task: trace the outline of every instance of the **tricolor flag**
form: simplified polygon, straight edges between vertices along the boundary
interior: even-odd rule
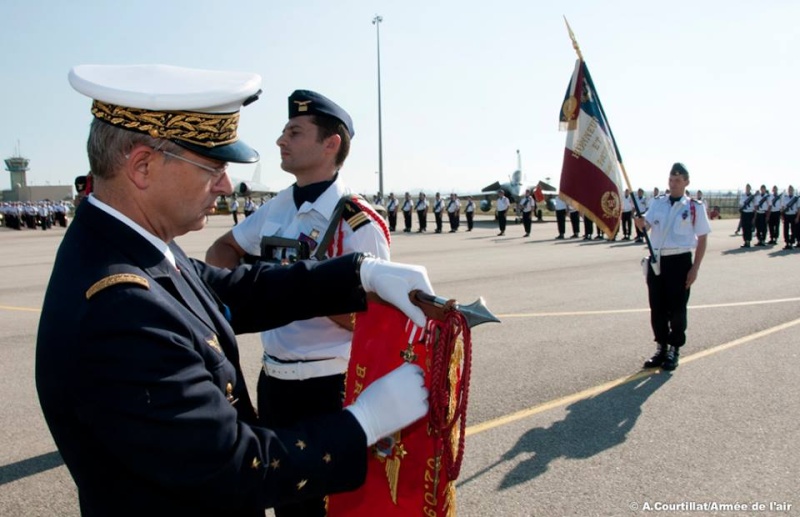
[[[615,235],[619,226],[622,206],[621,197],[623,190],[619,164],[621,160],[601,104],[587,67],[583,59],[578,59],[562,106],[559,129],[568,131],[561,174],[559,196],[589,217],[608,236]]]

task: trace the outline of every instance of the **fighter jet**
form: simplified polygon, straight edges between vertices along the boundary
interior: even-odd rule
[[[234,192],[236,196],[251,197],[257,197],[272,196],[278,192],[261,183],[261,163],[258,163],[256,167],[251,180],[249,181],[231,177],[234,187]]]
[[[502,190],[512,203],[517,203],[524,194],[526,190],[530,190],[536,199],[537,203],[542,203],[558,194],[555,188],[541,180],[535,185],[525,186],[522,172],[520,151],[517,149],[517,168],[510,176],[508,182],[501,183],[497,181],[483,188],[481,192],[482,198],[479,206],[482,212],[488,212],[492,210],[492,200],[495,200],[499,191]]]

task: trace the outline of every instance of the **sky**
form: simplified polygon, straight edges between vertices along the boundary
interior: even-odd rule
[[[91,119],[90,100],[71,89],[66,76],[77,64],[161,64],[259,73],[263,79],[261,99],[242,110],[239,136],[262,154],[261,182],[277,190],[293,184],[293,177],[280,169],[276,140],[287,118],[287,98],[294,89],[313,89],[334,100],[353,116],[356,134],[341,176],[356,192],[373,193],[379,189],[379,132],[382,137],[384,191],[475,192],[496,181],[506,181],[517,166],[518,149],[526,184],[544,180],[558,186],[566,134],[558,131],[558,115],[576,58],[564,22],[565,15],[577,38],[604,107],[633,188],[665,188],[671,163],[681,160],[691,172],[691,189],[738,190],[746,183],[785,186],[800,184],[797,162],[790,150],[795,147],[793,88],[799,85],[800,3],[795,0],[642,2],[631,0],[536,2],[525,0],[462,1],[270,0],[137,0],[131,3],[102,0],[0,0],[2,78],[0,82],[0,153],[4,159],[19,152],[30,160],[29,185],[66,185],[88,171],[85,144]],[[231,165],[232,176],[249,179],[255,166]],[[380,40],[381,131],[378,122],[378,44]],[[3,171],[0,190],[11,188],[8,173]],[[379,36],[372,19],[380,14]]]

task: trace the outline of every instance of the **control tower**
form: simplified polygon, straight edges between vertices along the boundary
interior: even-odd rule
[[[27,187],[27,183],[26,174],[29,169],[29,159],[20,156],[16,156],[5,159],[6,170],[10,173],[11,185],[11,190],[18,190]]]

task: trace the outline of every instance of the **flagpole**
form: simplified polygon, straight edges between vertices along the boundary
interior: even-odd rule
[[[602,105],[598,96],[597,101],[604,118],[605,118],[609,133],[614,144],[615,152],[617,156],[617,162],[619,165],[631,197],[637,218],[643,216],[637,202],[636,197],[620,155],[608,119],[605,115]],[[576,52],[580,61],[584,61],[578,42],[565,16],[563,17],[570,37],[572,42],[572,45]],[[645,228],[643,233],[650,255],[651,264],[655,262],[655,256],[649,236]]]

